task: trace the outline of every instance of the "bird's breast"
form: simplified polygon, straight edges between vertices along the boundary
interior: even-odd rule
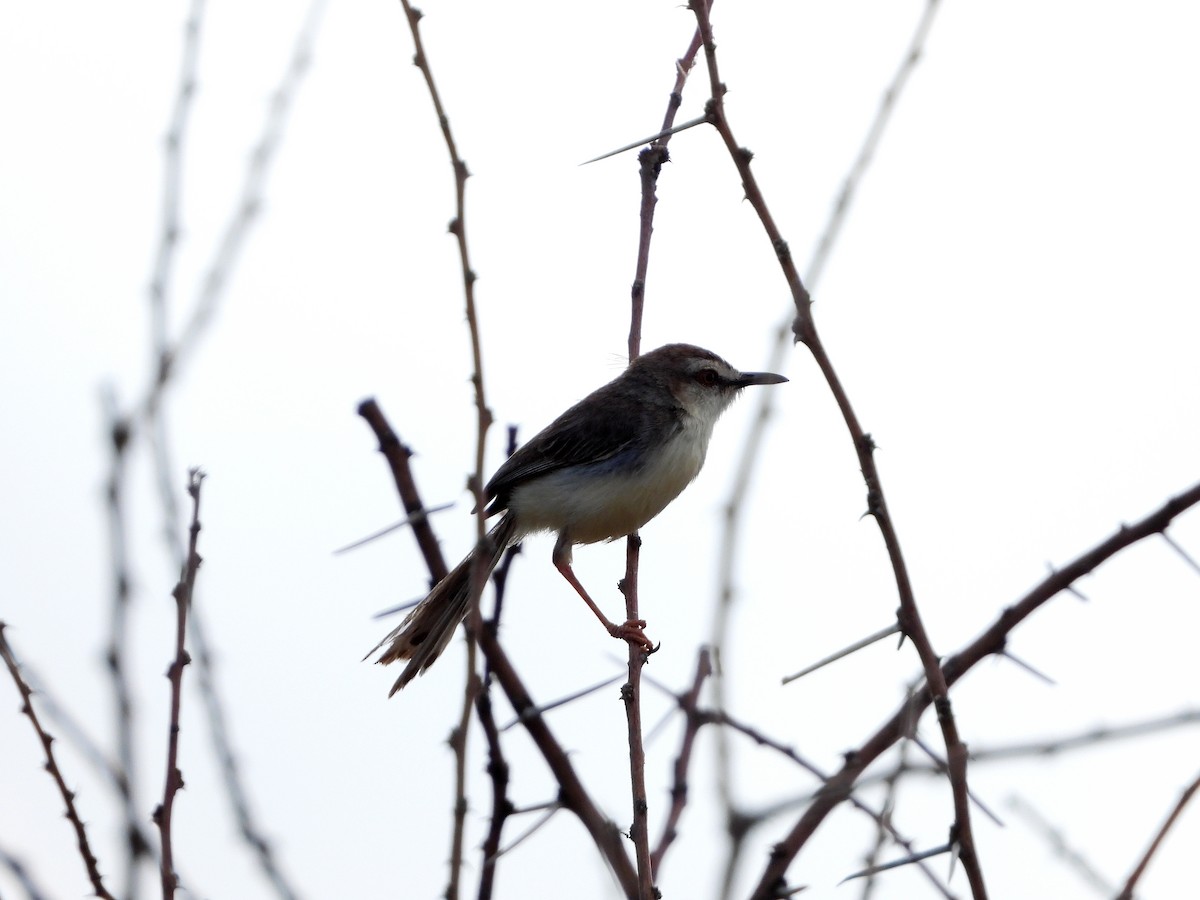
[[[572,543],[583,544],[622,537],[638,529],[660,513],[697,476],[704,462],[712,427],[685,415],[682,428],[660,446],[645,449],[635,448],[598,463],[573,466],[547,473],[514,488],[509,504],[523,532],[568,530]]]

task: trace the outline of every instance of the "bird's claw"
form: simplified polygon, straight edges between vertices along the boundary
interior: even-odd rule
[[[610,633],[613,637],[624,640],[632,644],[639,646],[648,654],[655,652],[657,647],[644,633],[646,620],[627,620],[623,625],[615,625],[610,628]]]

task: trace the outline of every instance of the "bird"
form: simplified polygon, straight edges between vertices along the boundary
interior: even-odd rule
[[[428,594],[367,656],[387,647],[376,661],[383,665],[408,660],[388,696],[392,696],[436,662],[470,608],[472,573],[480,556],[486,578],[498,564],[505,550],[533,533],[550,532],[557,536],[552,556],[553,564],[612,635],[652,652],[642,619],[616,624],[605,616],[572,571],[572,547],[617,539],[637,531],[670,504],[701,471],[715,422],[746,386],[784,383],[789,379],[770,372],[740,372],[715,353],[689,344],[673,343],[640,355],[618,377],[575,404],[512,454],[497,470],[484,487],[485,517],[502,516],[483,541]]]

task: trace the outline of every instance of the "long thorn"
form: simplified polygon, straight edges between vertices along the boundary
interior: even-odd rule
[[[780,683],[785,685],[872,644],[900,631],[899,623],[897,622],[827,657],[792,675],[784,677]]]
[[[591,164],[656,141],[664,137],[678,133],[709,121],[706,115],[697,118],[663,131],[644,139],[638,140],[579,164],[581,166]]]
[[[339,555],[366,544],[394,531],[423,520],[430,514],[452,508],[455,504],[451,502],[419,511],[410,516],[343,547],[333,551],[334,555]]]

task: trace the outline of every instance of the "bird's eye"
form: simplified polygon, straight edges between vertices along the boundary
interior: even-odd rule
[[[699,384],[710,387],[717,385],[720,379],[716,371],[710,368],[704,368],[695,374],[695,379]]]

